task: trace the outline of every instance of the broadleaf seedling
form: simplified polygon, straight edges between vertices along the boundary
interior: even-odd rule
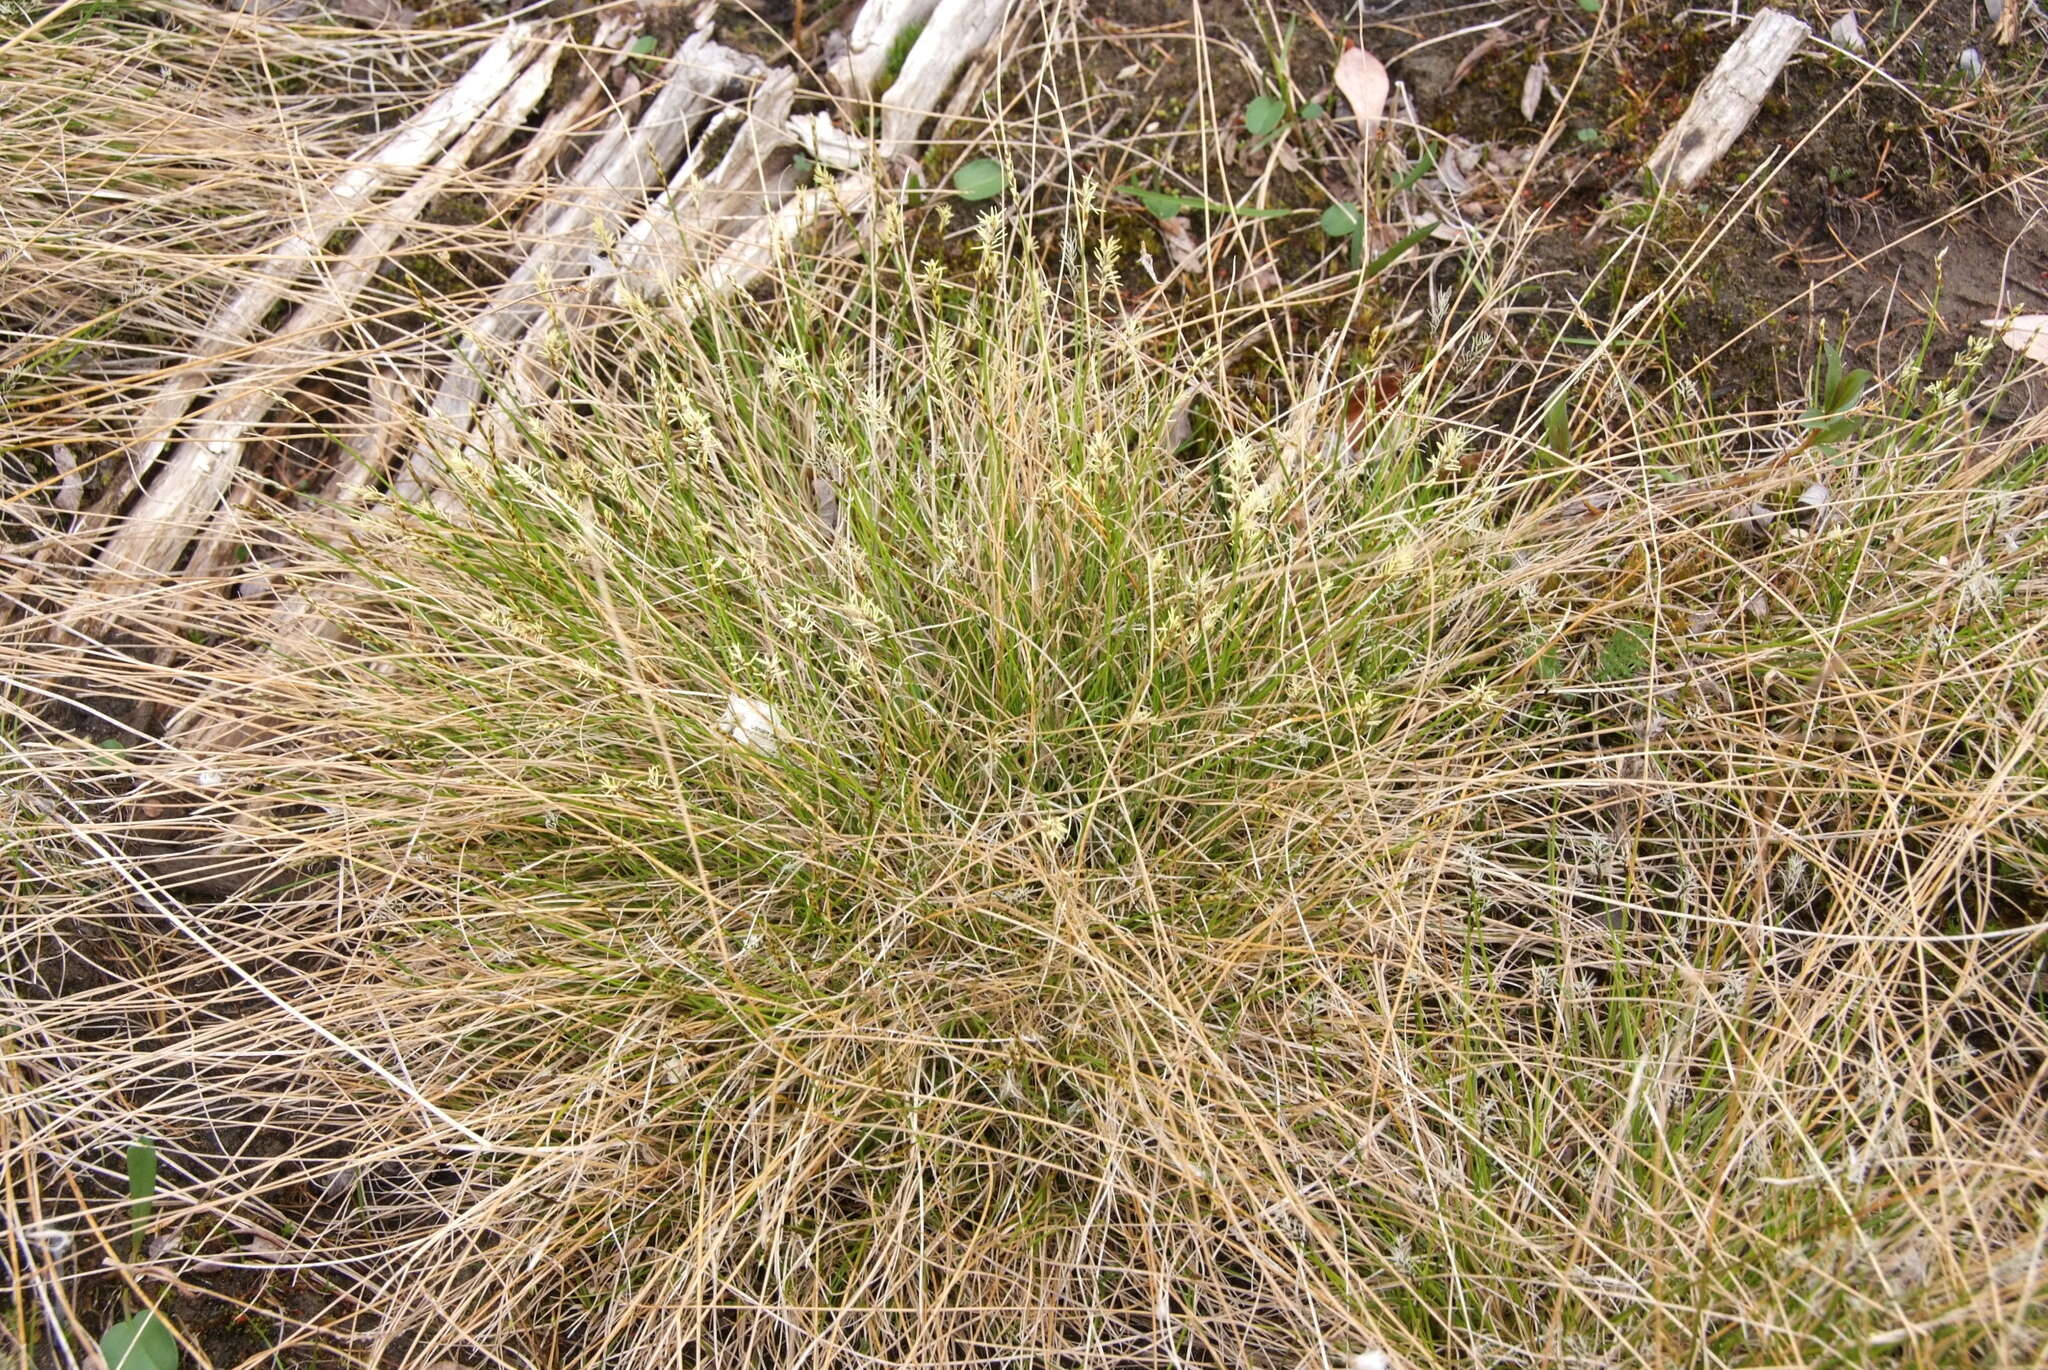
[[[961,198],[970,202],[980,202],[994,198],[1004,190],[1005,176],[1001,164],[990,158],[981,158],[965,163],[955,171],[953,178],[954,188]]]
[[[1816,378],[1814,401],[1799,420],[1808,431],[1800,446],[1838,442],[1852,431],[1855,425],[1853,411],[1863,398],[1874,375],[1866,369],[1846,369],[1841,344],[1837,342],[1826,347]]]
[[[108,1327],[99,1340],[99,1354],[107,1370],[177,1370],[180,1360],[179,1347],[168,1325],[154,1309],[144,1309]],[[129,1260],[133,1264],[141,1258],[145,1233],[153,1212],[158,1170],[158,1154],[153,1144],[139,1140],[126,1147],[125,1162],[131,1226]]]
[[[1245,108],[1244,119],[1247,130],[1255,139],[1264,139],[1272,135],[1278,129],[1288,113],[1286,104],[1278,96],[1267,94],[1253,99]]]
[[[155,1310],[144,1310],[113,1324],[100,1338],[99,1353],[108,1370],[177,1370],[180,1358],[178,1345],[167,1324]]]

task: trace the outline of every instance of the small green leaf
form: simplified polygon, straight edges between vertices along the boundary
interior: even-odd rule
[[[127,1147],[126,1162],[132,1221],[138,1224],[146,1222],[152,1210],[157,1178],[157,1152],[153,1145],[146,1142],[136,1142]]]
[[[1588,14],[1598,14],[1601,8],[1601,0],[1577,0],[1579,7]]]
[[[99,1351],[109,1370],[178,1370],[179,1348],[167,1325],[154,1311],[150,1310],[135,1314],[111,1326],[100,1339]]]
[[[644,34],[634,40],[628,49],[628,55],[635,57],[644,57],[653,53],[657,45],[657,37],[653,34]]]
[[[1427,221],[1403,236],[1364,266],[1364,275],[1368,278],[1375,277],[1389,267],[1411,248],[1432,236],[1440,225],[1435,221]],[[1357,241],[1362,243],[1362,233]]]
[[[1590,126],[1577,128],[1576,133],[1577,140],[1583,144],[1591,144],[1599,142],[1602,136],[1598,129]]]
[[[1182,213],[1186,206],[1183,198],[1175,194],[1137,189],[1131,192],[1155,218],[1164,219],[1174,217]]]
[[[1002,166],[994,159],[982,158],[965,163],[954,172],[953,181],[955,189],[963,199],[972,202],[989,200],[1001,193],[1006,182]]]
[[[1855,407],[1862,397],[1873,377],[1869,370],[1857,369],[1840,378],[1835,385],[1829,397],[1829,408],[1831,412],[1839,414]]]
[[[1246,128],[1254,137],[1263,138],[1271,134],[1278,128],[1286,113],[1286,104],[1277,97],[1269,94],[1258,97],[1249,103],[1244,114]]]
[[[1568,465],[1572,462],[1573,448],[1570,425],[1570,410],[1568,393],[1561,391],[1546,409],[1543,421],[1546,448],[1550,457],[1559,464]]]
[[[1209,213],[1226,214],[1252,219],[1267,219],[1308,212],[1289,208],[1261,208],[1223,203],[1136,187],[1127,187],[1127,192],[1142,202],[1149,212],[1160,218],[1168,218],[1194,209]]]
[[[1318,101],[1312,101],[1302,107],[1298,112],[1297,118],[1305,123],[1323,118],[1326,113],[1325,105]]]
[[[1389,194],[1397,194],[1412,187],[1424,176],[1435,169],[1437,161],[1437,147],[1433,144],[1425,144],[1422,155],[1416,164],[1395,183],[1390,188]]]
[[[1357,231],[1361,222],[1359,214],[1349,206],[1341,203],[1333,203],[1325,209],[1321,217],[1321,225],[1325,233],[1332,237],[1346,237]]]

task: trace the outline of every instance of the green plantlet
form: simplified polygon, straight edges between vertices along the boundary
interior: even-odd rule
[[[1262,140],[1273,135],[1285,120],[1288,112],[1286,103],[1277,96],[1268,94],[1257,97],[1248,104],[1243,116],[1246,129],[1256,139]]]
[[[1004,190],[1006,178],[1001,164],[992,158],[982,158],[965,163],[955,171],[953,178],[954,188],[961,198],[970,202],[983,202],[994,198]]]
[[[1363,220],[1359,213],[1350,206],[1340,203],[1333,203],[1324,210],[1320,220],[1323,231],[1331,237],[1342,238],[1356,234],[1362,226]]]
[[[1568,467],[1573,464],[1574,454],[1569,393],[1561,390],[1546,408],[1543,419],[1544,451],[1549,463],[1559,467]]]
[[[99,1339],[99,1352],[108,1370],[176,1370],[180,1362],[179,1346],[169,1327],[155,1310],[144,1310],[115,1323]]]
[[[1333,203],[1324,210],[1320,221],[1323,231],[1332,238],[1348,239],[1349,243],[1349,257],[1352,267],[1357,266],[1363,254],[1365,222],[1360,212],[1345,204]]]
[[[1149,213],[1160,219],[1174,217],[1192,210],[1256,220],[1277,218],[1300,212],[1289,208],[1267,208],[1227,204],[1170,192],[1157,191],[1142,187],[1126,187],[1125,192],[1137,199]]]
[[[1615,683],[1635,679],[1642,675],[1650,659],[1650,638],[1645,628],[1637,624],[1624,624],[1614,630],[1603,645],[1594,672],[1596,679],[1603,683]]]
[[[139,1228],[147,1224],[152,1214],[157,1181],[157,1151],[149,1142],[136,1142],[127,1147],[126,1164],[131,1223]]]
[[[1425,176],[1435,169],[1438,159],[1438,144],[1425,142],[1422,154],[1415,165],[1400,177],[1389,189],[1389,194],[1398,194],[1411,188]]]
[[[1808,431],[1801,445],[1838,443],[1854,431],[1856,421],[1853,414],[1874,376],[1868,369],[1846,369],[1841,346],[1838,342],[1827,346],[1817,369],[1814,400],[1798,421]]]
[[[1429,220],[1404,235],[1366,264],[1364,272],[1368,278],[1375,277],[1383,272],[1415,246],[1428,239],[1435,233],[1440,224]],[[1362,224],[1357,240],[1362,249],[1363,232]]]

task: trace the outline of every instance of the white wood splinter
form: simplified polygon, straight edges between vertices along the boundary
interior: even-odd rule
[[[911,151],[926,121],[931,117],[960,73],[994,41],[1008,16],[1008,0],[947,0],[935,9],[913,43],[899,75],[884,96],[879,142],[884,159]]]
[[[318,261],[329,238],[373,209],[372,196],[393,177],[428,165],[487,113],[549,45],[527,24],[514,24],[486,50],[463,78],[394,132],[365,151],[315,199],[295,231],[268,254],[250,282],[233,293],[211,317],[195,363],[173,374],[136,425],[139,441],[130,453],[131,470],[145,474],[169,445],[172,433],[193,399],[211,382],[216,364],[250,341],[266,312]],[[187,495],[177,482],[148,488],[134,512],[101,553],[98,566],[103,574],[163,573],[171,569],[193,532]]]
[[[325,344],[405,232],[456,176],[518,126],[543,97],[552,78],[559,44],[555,44],[455,141],[415,184],[385,206],[270,340],[249,353],[242,375],[224,388],[178,444],[130,519],[110,540],[100,566],[111,575],[163,573],[171,569],[198,526],[210,519],[240,467],[244,445],[256,436],[280,393],[334,359]]]
[[[1750,123],[1772,85],[1811,31],[1804,22],[1780,11],[1767,9],[1760,11],[1700,87],[1684,114],[1659,142],[1648,163],[1649,170],[1662,184],[1679,189],[1690,188],[1729,148]]]

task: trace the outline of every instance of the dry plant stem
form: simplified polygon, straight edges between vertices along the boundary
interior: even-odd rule
[[[167,572],[174,566],[193,529],[209,518],[239,467],[243,449],[285,389],[336,359],[325,345],[327,334],[346,319],[356,300],[405,232],[461,172],[511,134],[545,95],[561,46],[553,42],[418,181],[388,205],[320,282],[315,296],[297,308],[272,341],[256,349],[248,359],[247,374],[228,387],[171,455],[133,516],[109,544],[101,574],[114,578]],[[232,510],[221,510],[216,522],[235,519]]]
[[[888,89],[882,115],[879,143],[884,160],[912,149],[925,122],[937,109],[957,77],[990,44],[1002,28],[1008,13],[1008,0],[946,0],[933,13],[909,52],[898,79]]]
[[[1807,24],[1781,11],[1763,9],[1721,59],[1676,124],[1661,139],[1647,166],[1663,184],[1681,189],[1690,187],[1719,159],[1748,126],[1769,89],[1809,33]]]
[[[294,232],[267,255],[251,282],[241,287],[215,312],[197,343],[195,360],[173,374],[137,422],[138,444],[129,459],[138,477],[149,470],[168,444],[173,428],[211,377],[213,363],[244,346],[285,290],[319,260],[325,242],[369,210],[371,197],[395,176],[428,164],[495,102],[547,45],[527,24],[513,24],[487,49],[462,79],[388,137],[375,144],[318,195]],[[101,566],[162,569],[161,513],[145,495],[132,536],[117,531],[101,559]]]

